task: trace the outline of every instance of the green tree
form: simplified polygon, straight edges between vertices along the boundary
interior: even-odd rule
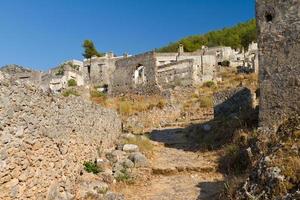
[[[176,52],[178,48],[179,44],[183,44],[185,51],[190,52],[195,51],[199,49],[204,45],[209,47],[222,46],[229,46],[235,49],[241,49],[243,46],[246,50],[252,41],[256,41],[257,35],[256,27],[256,23],[255,19],[248,21],[244,23],[237,24],[237,25],[229,28],[225,28],[221,30],[213,31],[207,33],[203,35],[195,35],[184,38],[176,42],[171,43],[165,47],[155,50],[158,52]]]
[[[92,40],[85,40],[82,46],[83,46],[84,50],[83,56],[88,59],[89,58],[94,57],[92,56],[96,56],[100,57],[104,55],[100,52],[98,52]]]

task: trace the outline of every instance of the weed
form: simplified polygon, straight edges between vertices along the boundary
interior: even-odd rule
[[[80,96],[80,94],[74,89],[67,89],[69,90],[65,90],[62,94],[64,97],[68,97],[72,95],[75,96]]]
[[[96,163],[91,161],[86,161],[88,162],[84,162],[84,170],[88,172],[89,173],[97,174],[103,171],[104,170],[100,168]]]
[[[77,84],[76,80],[72,79],[68,80],[68,86],[71,87],[77,86]]]
[[[118,182],[123,182],[129,184],[133,184],[134,182],[134,178],[127,169],[122,169],[118,175],[119,176],[115,177]]]

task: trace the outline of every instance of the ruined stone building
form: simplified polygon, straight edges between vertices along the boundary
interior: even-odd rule
[[[68,81],[72,79],[76,81],[77,86],[81,86],[85,85],[83,70],[83,62],[76,60],[71,60],[63,63],[57,67],[52,69],[50,69],[48,73],[43,75],[42,78],[42,88],[46,90],[49,88],[51,91],[55,92],[59,92],[63,89],[67,88],[68,86]]]
[[[222,66],[222,62],[227,61],[229,61],[230,65],[230,67],[240,67],[252,72],[258,72],[258,47],[256,42],[252,42],[249,46],[247,51],[245,53],[244,49],[240,50],[240,49],[235,50],[230,47],[221,46],[217,47],[205,47],[205,46],[200,50],[198,51],[202,51],[204,55],[215,55],[217,60],[218,65]]]
[[[300,9],[300,1],[293,1],[275,0],[271,1],[267,0],[257,0],[257,22],[259,30],[259,34],[258,38],[259,42],[259,57],[260,67],[259,71],[260,87],[260,112],[259,116],[260,120],[260,126],[267,131],[274,131],[286,120],[292,116],[300,113],[300,17],[299,13]]]
[[[155,53],[156,62],[157,70],[157,78],[158,84],[164,88],[172,87],[174,85],[184,85],[182,86],[200,84],[209,81],[213,81],[217,64],[216,56],[212,55],[204,55],[202,51],[195,52],[189,53],[191,52],[184,52],[182,44],[181,44],[177,53]]]
[[[230,47],[221,46],[215,47],[207,47],[203,46],[201,50],[198,51],[202,51],[204,55],[212,55],[216,56],[217,62],[220,63],[223,61],[227,60],[228,61],[233,61],[237,59],[238,58],[236,58],[239,53],[239,51],[240,50],[236,51]]]
[[[115,62],[120,59],[129,57],[126,53],[122,56],[116,56],[111,52],[105,54],[105,56],[101,57],[93,57],[90,59],[85,59],[83,63],[83,67],[82,70],[84,77],[85,82],[91,85],[103,87],[103,86],[108,87],[106,86],[110,85],[110,80],[114,71],[115,71]]]
[[[38,85],[41,83],[41,80],[43,73],[39,71],[37,71],[30,69],[17,65],[7,65],[3,67],[0,70],[1,71],[5,73],[10,75],[11,79],[16,80],[23,82],[31,82]]]
[[[182,86],[186,86],[203,83],[204,82],[213,80],[215,72],[215,68],[217,64],[215,56],[209,55],[205,55],[201,52],[187,53],[183,51],[183,46],[180,46],[178,53],[161,53],[151,52],[121,59],[116,62],[116,67],[111,79],[110,91],[114,94],[129,92],[142,93],[154,93],[177,85]]]

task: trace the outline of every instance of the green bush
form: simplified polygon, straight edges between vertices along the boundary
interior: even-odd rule
[[[98,166],[97,165],[95,162],[89,161],[88,162],[84,162],[84,170],[88,172],[89,173],[97,174],[103,171],[103,169],[102,169]]]
[[[77,84],[76,80],[72,79],[68,80],[68,86],[70,87],[77,86]]]
[[[60,76],[64,75],[64,68],[65,67],[61,66],[60,67],[56,73],[55,74],[56,76]]]
[[[70,90],[66,90],[61,94],[65,97],[67,97],[71,95],[76,96],[80,96],[80,95],[77,91],[73,89],[68,89]]]

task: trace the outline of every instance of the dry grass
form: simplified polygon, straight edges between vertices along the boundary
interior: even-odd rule
[[[151,142],[150,139],[144,136],[136,136],[136,137],[131,139],[127,139],[125,142],[129,144],[134,144],[138,146],[141,152],[147,155],[148,156],[152,155],[153,150],[154,146]]]
[[[155,108],[163,109],[166,104],[166,102],[164,98],[158,95],[148,96],[130,95],[122,97],[113,97],[109,98],[105,96],[101,96],[93,95],[91,99],[94,102],[101,105],[118,111],[119,114],[124,117],[128,117],[140,112],[145,112],[151,110]]]
[[[76,89],[72,88],[73,89],[68,89],[64,91],[63,91],[62,95],[65,97],[74,96],[80,96],[80,95]]]
[[[213,107],[213,103],[212,96],[203,96],[199,97],[200,106],[203,108],[208,108]]]
[[[236,70],[234,69],[230,69],[224,68],[226,69],[221,69],[219,73],[218,74],[219,77],[222,77],[223,81],[218,83],[218,89],[219,91],[232,88],[241,85],[245,86],[251,89],[256,90],[258,87],[258,75],[254,73],[250,74],[238,74]]]
[[[276,151],[273,155],[271,166],[278,167],[282,170],[281,171],[282,175],[284,175],[285,179],[279,187],[275,188],[276,195],[283,195],[290,191],[292,191],[297,188],[300,184],[300,158],[299,154],[300,140],[300,132],[299,128],[300,124],[300,117],[296,117],[289,120],[279,128],[277,135],[280,137],[276,140],[279,140],[281,145],[282,145],[280,149]],[[272,145],[278,145],[278,141],[276,142]]]

